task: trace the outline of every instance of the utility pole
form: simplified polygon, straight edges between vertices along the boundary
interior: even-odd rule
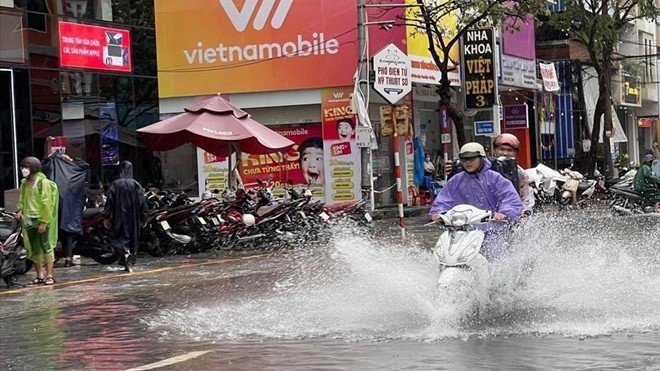
[[[370,88],[369,77],[369,67],[368,63],[369,57],[369,52],[366,37],[367,29],[365,0],[358,0],[358,63],[358,85],[360,92],[364,92],[367,96]],[[361,148],[361,188],[364,195],[368,189],[369,195],[369,201],[368,205],[369,211],[373,211],[375,207],[374,194],[372,158],[372,151],[371,146]],[[364,101],[368,106],[368,99]],[[367,111],[369,107],[365,107]]]

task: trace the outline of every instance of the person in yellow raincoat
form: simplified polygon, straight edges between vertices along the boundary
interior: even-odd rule
[[[22,236],[29,258],[34,264],[37,276],[31,283],[35,284],[53,285],[55,281],[53,276],[54,252],[57,243],[58,223],[58,203],[59,195],[57,185],[46,177],[41,171],[41,161],[34,157],[25,157],[20,164],[21,172],[24,178],[21,182],[16,218],[22,222]],[[44,265],[46,269],[44,276]]]

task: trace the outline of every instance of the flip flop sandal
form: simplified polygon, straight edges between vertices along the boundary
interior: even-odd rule
[[[53,277],[47,277],[43,282],[44,285],[52,285],[56,283],[56,282]]]
[[[39,277],[35,278],[35,279],[31,281],[31,284],[35,285],[40,284],[42,284],[46,281],[42,278],[38,278]]]

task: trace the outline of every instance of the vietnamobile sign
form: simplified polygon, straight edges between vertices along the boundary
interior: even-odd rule
[[[220,93],[233,93],[299,89],[350,85],[357,63],[357,7],[348,0],[155,0],[159,88],[160,97],[188,96]]]

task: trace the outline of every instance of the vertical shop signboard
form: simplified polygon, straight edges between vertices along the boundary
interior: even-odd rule
[[[465,95],[465,103],[466,109],[487,109],[493,107],[497,101],[497,79],[495,67],[495,62],[493,29],[489,28],[483,29],[475,29],[466,31],[465,35],[462,40],[463,67],[463,84]]]
[[[352,87],[324,88],[322,92],[323,145],[324,149],[326,204],[335,204],[356,201],[361,199],[361,169],[360,152],[357,146],[355,133],[356,121],[356,116],[351,109],[350,96],[352,92]]]
[[[227,158],[218,157],[197,147],[198,186],[200,198],[206,190],[213,193],[217,191],[220,195],[224,191],[227,184],[228,168],[228,163]]]

